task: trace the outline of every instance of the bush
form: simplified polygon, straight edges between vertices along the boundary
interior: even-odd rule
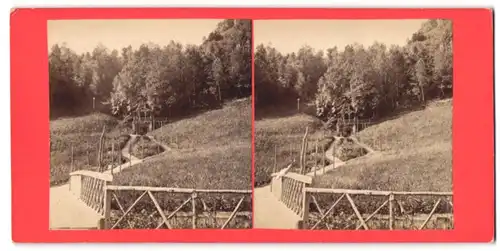
[[[160,145],[156,143],[146,136],[138,136],[135,143],[132,147],[131,152],[132,155],[140,159],[141,159],[159,154],[165,151],[165,149]]]
[[[365,148],[355,143],[352,139],[348,138],[341,138],[338,140],[334,141],[333,145],[334,143],[335,150],[334,152],[336,157],[343,161],[345,161],[356,158],[360,157],[367,154],[368,152]]]

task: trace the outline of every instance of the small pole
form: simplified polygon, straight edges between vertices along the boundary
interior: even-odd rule
[[[95,111],[95,97],[93,97],[93,111]]]
[[[325,157],[326,159],[326,154],[324,145],[321,146],[322,150],[322,162],[323,170],[323,174],[325,174],[326,162]]]
[[[300,98],[297,98],[297,112],[300,112]]]
[[[277,169],[276,171],[277,167],[277,147],[275,144],[274,151],[274,160],[273,173],[276,173]]]
[[[90,161],[90,153],[87,149],[87,162],[89,168],[91,166]]]
[[[70,169],[72,173],[74,170],[74,149],[72,144],[71,146],[71,164]]]
[[[145,158],[144,151],[144,143],[145,145],[144,139],[145,138],[141,137],[141,143],[143,143],[139,146],[141,146],[141,150],[142,158]]]
[[[394,218],[393,209],[394,195],[391,193],[389,196],[389,226],[390,230],[393,230]]]
[[[111,164],[111,173],[113,176],[114,162],[115,147],[114,147],[115,145],[113,141],[112,143],[112,150],[111,159],[112,157]]]
[[[131,152],[132,148],[132,144],[129,144],[129,166],[130,168],[132,164],[131,163],[131,156],[132,158]]]
[[[161,145],[157,144],[157,153],[160,153],[160,146]]]
[[[315,162],[314,173],[314,177],[316,177],[316,171],[318,163],[317,159],[318,155],[318,139],[316,139],[315,146],[315,157],[314,164]]]
[[[336,156],[335,147],[335,142],[333,142],[332,147],[332,160],[333,168],[336,168],[335,163]]]
[[[196,223],[197,219],[196,210],[196,199],[197,195],[195,191],[191,194],[192,213],[192,229],[196,229]]]

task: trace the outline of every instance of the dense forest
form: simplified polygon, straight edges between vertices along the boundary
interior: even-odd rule
[[[367,48],[357,44],[348,45],[342,50],[336,47],[330,48],[325,51],[316,51],[308,46],[301,47],[297,53],[283,54],[271,46],[257,45],[255,52],[255,76],[256,104],[257,108],[286,104],[293,105],[297,98],[316,107],[316,115],[324,120],[334,121],[342,118],[375,119],[384,117],[401,109],[423,105],[428,100],[452,96],[452,74],[453,70],[452,57],[452,23],[448,20],[429,20],[424,22],[419,30],[410,35],[405,46],[387,45],[375,42]]]
[[[184,45],[172,40],[168,45],[162,46],[150,43],[143,44],[134,50],[131,46],[117,50],[111,50],[99,44],[93,51],[79,55],[63,44],[54,44],[49,53],[49,74],[51,118],[63,116],[76,116],[91,112],[94,110],[122,117],[129,115],[137,109],[149,109],[159,116],[182,116],[197,110],[211,109],[221,106],[225,100],[244,97],[251,95],[251,20],[223,20],[203,40],[201,45]]]

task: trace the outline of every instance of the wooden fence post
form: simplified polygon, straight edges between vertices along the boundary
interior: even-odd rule
[[[315,146],[315,155],[314,164],[315,162],[314,171],[314,177],[316,177],[316,171],[318,166],[318,162],[319,164],[317,157],[318,159],[318,139],[316,139]]]
[[[301,228],[304,229],[308,229],[308,222],[307,224],[309,212],[310,196],[306,191],[307,184],[305,183],[303,183],[302,196],[303,196],[302,215],[302,224]]]
[[[197,216],[196,203],[196,199],[197,195],[195,190],[191,195],[192,211],[193,215],[192,216],[192,229],[196,229]]]
[[[389,206],[388,204],[389,210],[389,229],[392,230],[393,230],[394,218],[393,208],[394,198],[394,194],[391,193],[389,196]]]
[[[90,161],[90,153],[88,149],[87,152],[87,163],[89,168],[91,166]]]
[[[300,154],[300,164],[299,162],[300,168],[300,174],[304,174],[303,173],[305,169],[305,154],[307,151],[307,141],[308,131],[308,127],[306,127],[306,131],[302,140],[302,142]]]
[[[143,143],[139,146],[141,146],[141,151],[142,159],[145,158],[144,151],[144,146],[145,142],[144,137],[141,137],[141,143]]]
[[[104,137],[106,126],[103,126],[103,130],[100,137],[98,148],[98,154],[97,158],[98,166],[98,170],[101,171],[102,165],[102,157],[104,149]]]
[[[274,161],[273,172],[274,174],[277,170],[276,171],[277,167],[277,147],[275,144],[274,151]]]
[[[111,175],[113,175],[114,163],[114,162],[115,147],[114,147],[115,145],[113,141],[112,143],[112,150],[111,159],[112,157],[111,162],[111,171],[110,169]]]
[[[121,149],[118,149],[118,159],[119,157],[118,161],[119,169],[121,173],[122,161],[122,153]]]
[[[110,227],[111,206],[112,192],[112,191],[107,189],[107,182],[106,182],[103,189],[104,189],[104,203],[103,207],[104,215],[104,229],[109,229]]]
[[[326,160],[326,156],[325,147],[324,145],[320,146],[322,147],[322,159],[323,173],[321,174],[325,174]]]
[[[335,142],[333,142],[332,145],[332,160],[333,168],[335,168],[335,163],[336,155]]]
[[[71,161],[70,172],[73,172],[74,170],[74,149],[72,144],[71,147]]]

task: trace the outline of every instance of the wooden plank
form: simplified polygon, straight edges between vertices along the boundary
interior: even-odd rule
[[[316,228],[326,217],[335,207],[341,200],[345,195],[346,194],[342,194],[334,203],[325,213],[315,224],[311,229],[312,230]]]
[[[324,217],[325,214],[323,210],[319,205],[319,204],[316,199],[314,195],[310,195],[312,199],[314,204],[318,210],[319,214],[320,212],[320,217]],[[328,230],[331,230],[332,229],[329,224],[325,223],[326,226]]]
[[[313,179],[313,177],[306,175],[299,174],[291,172],[288,172],[283,176],[297,181],[303,182],[301,183],[311,184]]]
[[[389,202],[389,200],[387,200],[378,208],[370,215],[365,219],[365,223],[366,223],[370,220]],[[357,230],[364,225],[360,224],[356,227],[355,231],[356,230]]]
[[[113,177],[111,174],[105,173],[96,172],[88,170],[80,170],[70,173],[70,176],[78,176],[76,175],[90,177],[101,180],[109,182],[111,182],[113,181]]]
[[[104,185],[103,189],[105,193],[104,194],[103,217],[104,215],[104,229],[109,229],[111,226],[110,222],[111,214],[111,205],[112,195],[112,191],[108,191]]]
[[[147,191],[144,191],[139,197],[127,210],[118,220],[111,228],[112,229],[114,229],[125,217],[133,208],[147,193]]]
[[[108,186],[108,190],[123,191],[142,191],[161,192],[184,193],[191,193],[195,192],[200,193],[222,193],[233,194],[231,193],[238,194],[251,194],[253,190],[243,190],[221,189],[220,190],[214,189],[201,189],[181,188],[159,187],[137,186],[127,186],[112,185]]]
[[[340,194],[344,193],[354,195],[366,195],[385,196],[389,196],[390,194],[399,195],[411,195],[432,196],[451,196],[454,194],[451,192],[433,192],[419,191],[415,192],[397,191],[388,191],[366,190],[361,190],[343,189],[321,188],[307,187],[306,190],[311,193],[323,193],[336,194]]]
[[[360,221],[363,226],[364,229],[367,230],[368,230],[368,227],[365,222],[363,218],[357,208],[354,202],[348,193],[347,195],[346,193],[346,197],[350,203],[356,215]]]
[[[393,230],[394,226],[394,211],[393,207],[394,201],[394,196],[395,195],[391,194],[389,196],[389,229],[392,230]]]
[[[167,220],[168,220],[173,217],[173,216],[177,214],[177,212],[181,209],[188,203],[193,199],[190,197],[186,200],[170,214],[167,218]],[[166,223],[164,219],[156,228],[157,229],[159,229],[162,225]],[[192,215],[187,216],[190,217],[192,217]]]
[[[109,191],[106,189],[108,193],[112,193],[113,197],[115,200],[122,214],[125,214],[125,211],[118,198],[115,193],[110,190]],[[127,220],[127,222],[130,228],[133,228],[130,222],[130,221]]]
[[[240,200],[235,208],[229,217],[226,221],[221,228],[221,229],[225,229],[225,228],[229,223],[235,216],[239,209],[245,197],[243,196]]]
[[[192,211],[193,215],[192,216],[192,229],[196,229],[197,217],[196,200],[197,195],[196,192],[193,192],[191,195]]]
[[[302,211],[300,216],[302,217],[303,225],[303,229],[308,229],[308,223],[310,198],[311,195],[306,192],[305,190],[306,189],[302,189],[302,193],[301,195],[303,199],[302,202]],[[305,188],[306,184],[303,184],[304,187]]]
[[[441,197],[435,204],[433,208],[427,218],[424,222],[419,228],[419,230],[422,230],[427,224],[436,210],[441,201]]]
[[[172,227],[169,223],[168,220],[159,204],[156,199],[151,192],[152,191],[147,191],[148,194],[150,198],[153,202],[158,212],[162,218],[164,222],[165,225],[167,225],[168,229],[172,229]]]

